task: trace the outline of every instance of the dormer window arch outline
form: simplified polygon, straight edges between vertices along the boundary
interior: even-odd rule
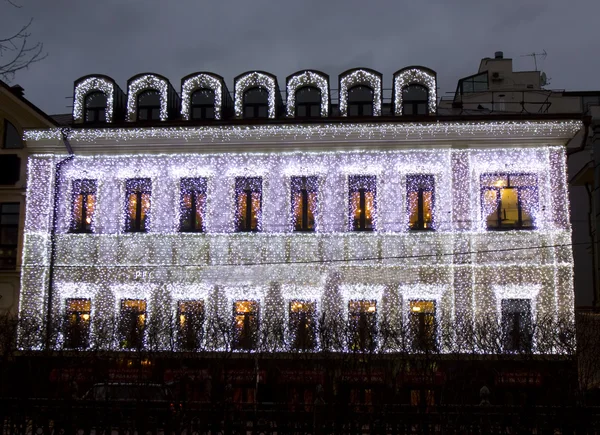
[[[127,110],[127,122],[137,121],[138,103],[138,98],[141,93],[148,91],[154,91],[158,92],[160,100],[160,121],[166,121],[168,118],[168,97],[169,83],[167,79],[159,75],[150,73],[145,73],[133,77],[129,80],[128,87]]]
[[[116,86],[114,82],[110,77],[101,75],[83,76],[75,82],[73,113],[73,119],[74,123],[81,123],[86,122],[86,100],[92,93],[103,93],[106,99],[105,118],[107,123],[112,123],[114,119],[115,88]]]
[[[261,88],[266,90],[268,95],[268,119],[274,119],[276,116],[276,105],[277,101],[276,94],[278,90],[276,77],[272,74],[261,71],[251,71],[240,75],[235,78],[234,100],[235,114],[236,118],[243,118],[244,106],[244,96],[247,91],[253,88]]]
[[[394,114],[398,116],[403,115],[403,92],[406,87],[413,85],[421,86],[427,89],[428,97],[428,115],[435,115],[437,112],[437,75],[435,71],[426,67],[420,66],[410,66],[399,70],[393,75],[393,90]]]
[[[223,118],[223,78],[216,74],[204,72],[199,72],[187,76],[182,79],[181,112],[182,118],[187,121],[191,119],[191,102],[194,92],[203,89],[213,90],[215,96],[214,103],[214,108],[215,120],[219,120]]]
[[[365,86],[369,88],[373,91],[373,116],[380,116],[382,107],[382,74],[374,70],[367,68],[355,68],[344,72],[339,75],[339,108],[340,116],[344,117],[348,117],[348,103],[349,91],[356,86]]]
[[[329,116],[330,97],[329,86],[329,77],[327,74],[314,70],[301,70],[287,77],[286,82],[287,99],[286,110],[287,117],[294,117],[296,109],[296,94],[302,87],[313,87],[319,89],[321,93],[321,105],[320,116],[325,117]]]

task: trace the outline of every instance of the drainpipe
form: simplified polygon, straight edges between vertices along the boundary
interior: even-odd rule
[[[53,296],[54,274],[54,268],[56,253],[56,234],[58,215],[57,209],[59,198],[60,181],[64,165],[70,161],[75,157],[68,138],[69,129],[62,129],[62,140],[69,154],[68,157],[58,162],[55,167],[55,175],[53,197],[53,209],[51,230],[51,236],[49,272],[46,314],[46,331],[45,346],[46,350],[51,350],[52,324],[52,308]]]

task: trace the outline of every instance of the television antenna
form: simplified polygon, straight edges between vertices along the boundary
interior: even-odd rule
[[[532,57],[534,61],[535,71],[538,71],[537,62],[538,57],[539,59],[543,60],[547,57],[547,53],[545,49],[540,53],[535,52],[523,55],[520,56],[523,57]]]

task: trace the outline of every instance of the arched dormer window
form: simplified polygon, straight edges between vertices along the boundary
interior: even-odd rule
[[[295,98],[295,117],[321,117],[321,110],[322,98],[321,91],[317,88],[313,86],[304,86],[296,91]]]
[[[340,116],[380,116],[382,105],[382,76],[380,72],[365,68],[359,68],[346,71],[339,76],[339,108]]]
[[[203,88],[201,89],[195,90],[191,96],[191,102],[190,119],[195,120],[210,120],[215,119],[215,91],[211,89]]]
[[[394,82],[392,98],[394,106],[394,111],[395,115],[417,115],[436,114],[437,110],[437,81],[435,71],[425,67],[417,66],[412,66],[401,69],[394,74]],[[409,98],[409,102],[405,104],[405,98]],[[426,100],[425,109],[423,109],[423,104]]]
[[[106,122],[107,118],[106,119],[107,100],[106,96],[103,92],[99,91],[90,92],[85,98],[84,103],[84,121],[87,123]]]
[[[347,110],[348,116],[372,116],[374,112],[373,109],[373,99],[374,93],[371,88],[363,85],[359,85],[353,87],[348,90],[348,108]]]
[[[245,119],[260,118],[269,118],[269,98],[268,91],[261,87],[254,87],[244,91],[243,102],[243,116]]]
[[[405,115],[428,115],[428,91],[426,87],[418,84],[413,84],[404,87],[402,90],[402,101],[403,109],[402,113]]]
[[[137,121],[145,121],[160,120],[161,118],[160,114],[161,104],[160,95],[158,91],[150,89],[151,90],[145,90],[138,94],[137,99]]]

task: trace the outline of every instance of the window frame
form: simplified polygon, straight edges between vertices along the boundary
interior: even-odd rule
[[[235,177],[235,230],[240,233],[255,232],[262,232],[263,192],[263,177]],[[259,193],[259,207],[258,211],[254,210],[252,204],[252,194]],[[240,203],[242,195],[246,195],[246,208],[242,215],[240,212]],[[252,218],[253,212],[256,213],[256,227],[252,228]],[[257,186],[261,186],[258,190],[254,190]],[[242,226],[242,221],[245,224]]]
[[[319,181],[317,176],[294,176],[290,178],[291,194],[291,219],[293,232],[316,232],[319,206],[318,193],[319,195],[318,183]],[[301,222],[299,226],[298,224],[296,209],[297,205],[301,210]],[[310,193],[315,195],[314,205],[314,209],[311,211],[311,203],[309,197]],[[312,211],[312,228],[309,227],[309,217]],[[302,196],[298,205],[295,196],[299,194]]]
[[[349,220],[348,225],[350,231],[355,232],[370,232],[377,231],[377,211],[378,207],[377,190],[377,175],[350,175],[348,178],[348,216]],[[371,215],[371,228],[367,228],[366,197],[366,192],[373,193],[373,209]],[[359,193],[359,205],[360,209],[359,214],[358,225],[356,222],[354,211],[352,207],[352,195],[357,192]],[[374,187],[355,187],[358,186],[363,186],[371,183]]]
[[[125,195],[125,232],[130,233],[144,233],[148,232],[151,221],[152,180],[149,178],[133,178],[126,180]],[[135,193],[136,195],[136,214],[135,219],[132,220],[129,215],[130,201],[129,196]],[[149,205],[145,215],[144,227],[142,230],[142,214],[143,200],[142,195],[148,194]],[[141,185],[142,188],[135,186],[136,184]],[[147,184],[147,186],[142,185]]]
[[[72,211],[71,216],[70,233],[93,233],[95,225],[95,217],[97,206],[97,183],[95,179],[77,179],[72,181],[73,191],[72,189],[71,209]],[[85,222],[88,215],[88,198],[93,195],[94,206],[91,215],[91,222],[88,224],[90,228],[86,228]],[[81,214],[79,222],[77,220],[75,214],[77,202],[81,199]],[[93,185],[93,189],[88,189],[89,186],[85,186],[87,190],[84,190],[84,185],[89,185]]]
[[[106,112],[108,104],[108,98],[105,93],[99,90],[93,90],[85,95],[83,105],[83,117],[84,123],[90,124],[97,123],[103,123],[107,122],[106,116]],[[88,99],[96,95],[101,95],[105,98],[105,103],[104,107],[88,107]],[[90,120],[88,116],[88,112],[92,112],[94,115],[94,119]],[[102,112],[104,119],[100,119],[100,115]]]
[[[204,326],[206,319],[206,309],[204,300],[200,299],[185,299],[177,301],[177,333],[179,349],[187,351],[192,351],[200,349],[202,345],[204,337]],[[190,324],[197,326],[197,330],[191,330]],[[198,305],[191,310],[188,308],[192,305]]]
[[[533,346],[533,308],[532,300],[528,298],[503,298],[501,301],[501,316],[503,343],[504,350],[507,352],[522,352],[531,351]],[[526,307],[526,309],[521,311],[514,310],[515,306],[519,308]],[[514,306],[509,307],[509,304]]]
[[[482,218],[485,224],[486,230],[491,231],[524,230],[536,230],[533,213],[531,215],[531,226],[523,226],[523,216],[522,192],[526,190],[537,190],[538,182],[538,176],[534,173],[512,173],[494,172],[492,173],[484,173],[480,174],[480,202],[482,214]],[[501,191],[505,189],[514,189],[517,194],[517,213],[518,219],[515,225],[502,226],[502,200]],[[489,215],[484,217],[485,191],[495,191],[497,199],[497,215],[495,221],[498,225],[494,227],[488,226]],[[507,186],[483,186],[483,177],[506,177],[507,182]],[[531,186],[511,186],[511,177],[533,177],[535,180],[535,185]],[[540,201],[536,191],[535,196],[535,206]]]
[[[136,120],[139,122],[147,122],[160,121],[161,119],[160,110],[161,112],[161,93],[157,89],[151,88],[147,88],[140,91],[136,96]],[[158,105],[142,105],[140,100],[144,96],[151,93],[155,94],[158,98]],[[153,110],[158,110],[158,117],[155,118],[152,116]],[[146,119],[142,119],[140,115],[144,111],[146,115]]]
[[[410,325],[412,332],[412,336],[413,348],[418,351],[431,351],[437,349],[438,345],[438,321],[437,316],[438,304],[436,299],[412,299],[408,301],[409,307]],[[421,311],[421,309],[415,311],[415,306],[420,303],[427,304],[431,303],[433,308],[432,312]],[[431,330],[431,334],[426,334],[427,322],[426,317],[430,316],[432,321]],[[417,322],[416,322],[412,319],[417,319]],[[415,322],[418,325],[415,327]]]
[[[21,215],[21,203],[17,202],[0,202],[0,250],[3,254],[0,258],[0,270],[12,270],[16,269],[18,257],[19,241],[19,227]],[[15,237],[16,239],[14,244],[3,243],[4,241],[4,229],[14,230],[16,233]],[[16,223],[4,223],[4,216],[16,216]],[[18,212],[4,212],[4,206],[16,206]],[[14,255],[4,256],[5,250],[11,250]],[[5,260],[9,260],[6,263]]]
[[[347,117],[374,116],[375,103],[374,98],[375,94],[375,90],[370,86],[365,84],[359,83],[347,89]],[[352,91],[358,88],[365,88],[371,90],[371,101],[364,100],[352,101],[351,99]],[[366,105],[370,105],[371,109],[371,113],[366,115],[364,109]],[[351,108],[356,106],[358,114],[351,114]]]
[[[408,229],[411,231],[433,231],[435,228],[436,184],[435,179],[435,175],[431,174],[408,174],[406,177],[406,206],[408,222]],[[414,226],[411,226],[410,218],[412,210],[411,211],[410,194],[413,192],[417,192],[417,220]],[[425,211],[424,202],[424,192],[431,192],[431,218],[429,222],[426,222],[424,216]],[[413,186],[419,184],[420,186],[415,190]],[[428,185],[432,186],[429,189],[422,187]]]
[[[303,299],[294,299],[288,301],[288,331],[290,339],[290,346],[292,350],[305,351],[315,349],[317,344],[317,302],[313,300]],[[300,334],[300,328],[303,322],[305,322],[307,331],[306,334]],[[295,309],[296,305],[308,306],[308,310]]]
[[[295,118],[305,119],[306,118],[321,118],[322,94],[321,89],[316,86],[312,85],[305,85],[298,88],[295,92],[295,112],[294,114]],[[303,102],[298,98],[301,93],[305,92],[310,88],[318,93],[318,102]],[[299,107],[304,107],[306,115],[299,115]],[[314,116],[312,114],[312,109],[316,107],[318,115]]]
[[[120,348],[131,350],[140,349],[144,347],[145,335],[148,323],[148,304],[146,299],[122,298],[124,299],[120,299],[119,322],[119,328]],[[143,305],[143,310],[138,310],[133,307],[127,307],[126,302],[142,302],[138,305]],[[140,327],[138,322],[140,316],[144,316],[143,325]],[[127,314],[130,318],[125,318]]]
[[[377,346],[377,326],[378,314],[377,309],[378,301],[374,299],[352,299],[348,301],[348,322],[349,326],[348,347],[349,351],[367,352],[371,352],[375,350]],[[374,311],[369,310],[374,306]]]
[[[24,145],[22,132],[19,131],[15,124],[14,124],[6,118],[4,118],[3,132],[2,137],[3,138],[2,145],[2,149],[10,149],[14,150],[23,149]],[[19,139],[18,146],[7,146],[9,137],[8,138],[9,127],[15,131],[17,136]]]
[[[208,186],[208,182],[206,177],[197,177],[193,178],[182,178],[180,181],[180,187],[179,232],[183,232],[202,233],[206,231],[206,216],[208,196],[207,194]],[[190,229],[184,229],[184,223],[188,208],[185,205],[185,197],[186,193],[190,195],[191,208],[189,210]],[[200,227],[197,227],[196,218],[198,211],[197,196],[201,194],[204,196],[204,200],[200,205],[200,210],[201,222]],[[188,187],[184,187],[187,183]]]
[[[244,90],[242,97],[242,109],[243,119],[269,119],[269,90],[262,86],[252,86]],[[266,95],[266,99],[264,103],[252,103],[246,102],[247,95],[252,92],[257,91],[255,90],[259,90]],[[246,108],[251,108],[253,113],[252,116],[246,116]],[[260,116],[260,108],[264,108],[266,112],[266,116]]]
[[[203,87],[194,90],[191,94],[190,97],[189,120],[216,120],[215,96],[216,92],[214,89]],[[194,95],[201,92],[205,92],[207,91],[212,92],[212,103],[204,103],[200,104],[198,103],[194,104]],[[213,110],[213,117],[206,117],[206,112],[209,108]],[[194,117],[194,109],[200,109],[201,115],[200,117]]]
[[[418,83],[412,83],[408,84],[402,88],[402,114],[409,116],[418,116],[429,115],[429,95],[430,91],[428,87]],[[405,92],[409,90],[412,87],[418,87],[425,90],[426,95],[424,100],[419,99],[417,100],[413,99],[413,100],[405,98]],[[425,109],[424,113],[419,113],[418,108],[423,105]],[[411,113],[407,115],[406,109],[408,106],[412,106]]]
[[[260,326],[260,301],[255,299],[238,299],[233,302],[233,326],[234,330],[232,348],[236,350],[248,351],[257,349]],[[238,309],[238,304],[248,302],[256,310],[252,311],[242,311]],[[241,328],[238,328],[238,317],[243,317],[243,323]],[[247,325],[249,330],[246,330]]]
[[[65,301],[65,314],[64,318],[65,324],[64,329],[64,347],[68,349],[84,349],[89,347],[92,317],[92,303],[91,298],[67,298]],[[71,303],[77,301],[89,303],[89,308],[81,310],[71,309]],[[73,337],[73,330],[78,330],[79,337],[77,339]],[[74,315],[75,317],[75,322],[72,321],[70,317]],[[87,314],[87,320],[85,317]]]

